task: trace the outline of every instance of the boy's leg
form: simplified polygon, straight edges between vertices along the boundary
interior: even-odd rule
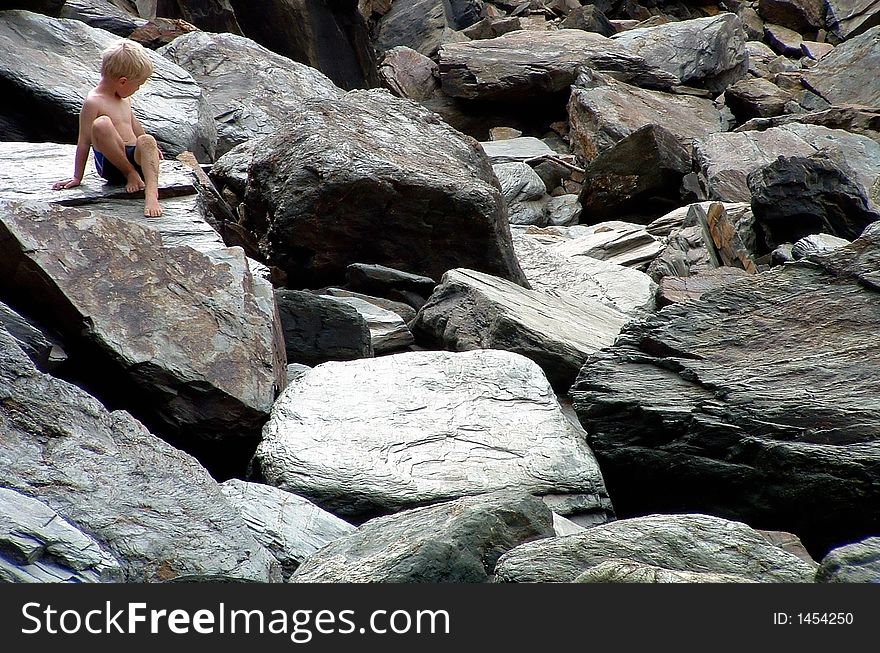
[[[159,154],[158,146],[154,137],[145,134],[138,137],[134,154],[135,160],[141,168],[145,185],[145,202],[144,215],[154,217],[162,215],[163,211],[159,203],[158,198]]]
[[[126,192],[134,192],[144,189],[144,182],[126,155],[124,142],[118,133],[110,118],[106,116],[101,116],[94,121],[92,127],[92,145],[126,177]]]

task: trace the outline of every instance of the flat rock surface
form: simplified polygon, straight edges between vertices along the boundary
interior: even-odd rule
[[[829,102],[838,105],[850,104],[871,107],[880,107],[880,77],[875,73],[880,67],[880,25],[839,45],[830,53],[822,58],[817,65],[803,73],[804,80],[813,90]],[[880,5],[876,14],[880,21]]]
[[[369,329],[373,352],[377,355],[405,349],[414,342],[412,334],[401,316],[394,312],[380,307],[364,299],[356,297],[332,297],[332,300],[354,308],[366,322]]]

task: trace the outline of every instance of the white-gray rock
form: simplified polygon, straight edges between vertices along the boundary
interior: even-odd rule
[[[567,257],[589,257],[640,270],[646,269],[650,263],[663,249],[664,245],[662,241],[649,233],[643,225],[613,221],[588,226],[578,225],[566,229],[564,237],[552,239],[548,242],[555,241],[554,252]]]
[[[352,307],[364,318],[370,331],[370,337],[374,354],[378,355],[400,350],[409,347],[414,341],[412,334],[401,316],[392,311],[384,309],[359,297],[344,296],[322,295],[327,298]]]
[[[481,142],[480,145],[493,165],[512,162],[524,162],[530,159],[556,154],[544,141],[533,137],[519,137],[515,138]]]
[[[531,166],[524,163],[504,163],[493,165],[493,169],[499,182],[508,207],[508,218],[511,225],[528,225],[545,226],[548,221],[548,203],[550,199],[544,182]]]

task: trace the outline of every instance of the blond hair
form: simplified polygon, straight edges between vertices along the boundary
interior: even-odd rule
[[[132,80],[144,81],[153,73],[153,65],[143,46],[137,42],[122,38],[103,51],[102,57],[101,74],[105,77],[115,79],[126,77]]]

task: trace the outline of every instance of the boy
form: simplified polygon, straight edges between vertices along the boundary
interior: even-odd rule
[[[159,161],[163,157],[154,138],[145,133],[132,111],[129,97],[137,91],[153,72],[152,63],[141,45],[129,40],[120,40],[103,52],[100,83],[86,96],[79,118],[79,132],[75,160],[75,170],[73,178],[57,182],[52,187],[57,190],[79,186],[83,178],[90,147],[94,148],[95,164],[99,175],[111,183],[125,184],[126,191],[130,193],[145,190],[144,216],[159,217],[163,211],[158,200],[158,183]]]

